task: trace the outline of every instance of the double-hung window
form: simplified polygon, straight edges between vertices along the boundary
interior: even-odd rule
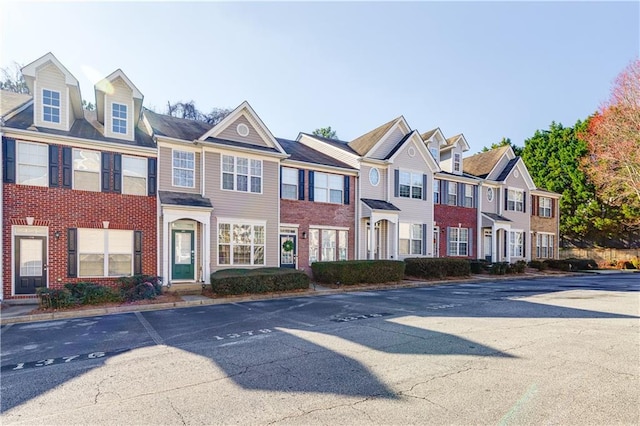
[[[222,189],[243,192],[262,193],[262,161],[243,157],[238,157],[227,155],[222,155]]]
[[[124,156],[122,158],[122,194],[143,195],[147,195],[147,160],[143,158]]]
[[[112,103],[112,130],[114,133],[127,134],[127,106],[123,104]]]
[[[344,180],[343,176],[316,172],[314,182],[314,201],[319,202],[326,202],[338,204],[342,204],[343,200]]]
[[[286,199],[298,199],[298,170],[290,168],[282,167],[282,179],[281,198]]]
[[[448,182],[447,188],[448,186],[447,203],[449,205],[457,205],[457,184],[454,182]]]
[[[467,184],[464,185],[465,191],[464,202],[464,206],[469,208],[473,207],[474,192],[474,188],[473,185]]]
[[[173,178],[172,182],[174,186],[178,187],[195,188],[195,153],[191,152],[174,150],[172,160]]]
[[[131,275],[133,270],[133,232],[125,230],[95,229],[83,229],[78,229],[78,255],[79,277],[107,277]]]
[[[399,196],[402,197],[417,199],[422,199],[423,189],[423,178],[422,174],[414,173],[406,171],[399,171]]]
[[[433,200],[434,204],[439,204],[440,202],[440,180],[434,179],[433,184]]]
[[[422,224],[399,223],[399,253],[402,255],[422,255],[423,235],[423,228]]]
[[[539,216],[544,217],[551,217],[552,213],[552,205],[551,198],[544,197],[540,197],[539,199],[538,212]]]
[[[453,168],[455,172],[459,172],[461,168],[461,154],[458,153],[454,153],[454,164],[453,162],[454,167],[455,168]]]
[[[513,211],[524,212],[524,195],[523,191],[510,189],[508,191],[507,210]]]
[[[449,256],[468,256],[469,248],[469,228],[458,228],[452,227],[448,229],[448,246]]]
[[[554,235],[552,234],[538,233],[536,241],[537,255],[538,258],[553,258],[554,254]]]
[[[524,249],[524,237],[523,232],[519,231],[511,231],[509,235],[509,252],[511,257],[523,257]]]
[[[323,261],[336,261],[336,230],[322,230],[322,252],[321,256]]]
[[[218,256],[220,265],[265,265],[265,224],[235,223],[219,223],[218,228]]]
[[[101,153],[97,151],[92,151],[84,149],[73,149],[73,188],[79,190],[95,191],[99,192],[101,189],[100,173],[101,161]]]
[[[348,258],[347,254],[348,254],[347,250],[348,242],[348,231],[338,231],[338,260],[342,261],[343,260],[347,260]]]
[[[60,123],[60,92],[49,90],[44,88],[42,93],[43,115],[43,121],[55,123]]]
[[[347,260],[348,235],[348,231],[344,230],[326,229],[312,229],[309,230],[309,264],[319,261],[326,261]]]
[[[17,178],[16,183],[25,185],[44,186],[48,186],[48,145],[18,141],[17,144]]]

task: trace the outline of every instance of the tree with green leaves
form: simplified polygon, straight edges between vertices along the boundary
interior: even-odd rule
[[[319,136],[330,139],[338,139],[337,135],[335,130],[332,130],[331,126],[315,129],[312,133],[313,135],[318,136]]]
[[[523,148],[516,145],[512,142],[510,138],[507,138],[503,137],[501,141],[498,143],[493,143],[490,148],[486,147],[486,146],[482,148],[481,152],[485,152],[508,145],[511,146],[511,147],[517,157],[522,155]]]

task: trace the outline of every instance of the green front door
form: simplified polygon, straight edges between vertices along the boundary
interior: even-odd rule
[[[172,230],[172,280],[194,280],[194,231],[190,230]]]

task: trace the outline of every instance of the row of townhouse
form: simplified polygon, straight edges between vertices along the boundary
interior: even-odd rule
[[[439,128],[420,134],[401,116],[351,141],[332,140],[300,132],[296,140],[276,138],[246,101],[216,125],[159,114],[143,107],[143,95],[120,69],[95,84],[95,111],[84,110],[78,80],[50,53],[21,69],[32,95],[1,92],[2,178],[2,278],[4,299],[32,298],[39,287],[60,288],[64,283],[86,281],[113,283],[117,277],[140,273],[163,276],[165,283],[206,282],[210,273],[224,268],[274,266],[298,268],[309,272],[312,262],[357,259],[402,259],[415,256],[481,258],[498,261],[556,257],[558,238],[558,194],[536,189],[522,160],[507,147],[463,158],[470,147],[462,134],[446,139]]]

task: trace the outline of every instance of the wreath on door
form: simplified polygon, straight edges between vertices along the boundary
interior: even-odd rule
[[[294,245],[292,240],[286,240],[282,245],[282,247],[285,252],[289,252],[293,250],[294,249]]]

